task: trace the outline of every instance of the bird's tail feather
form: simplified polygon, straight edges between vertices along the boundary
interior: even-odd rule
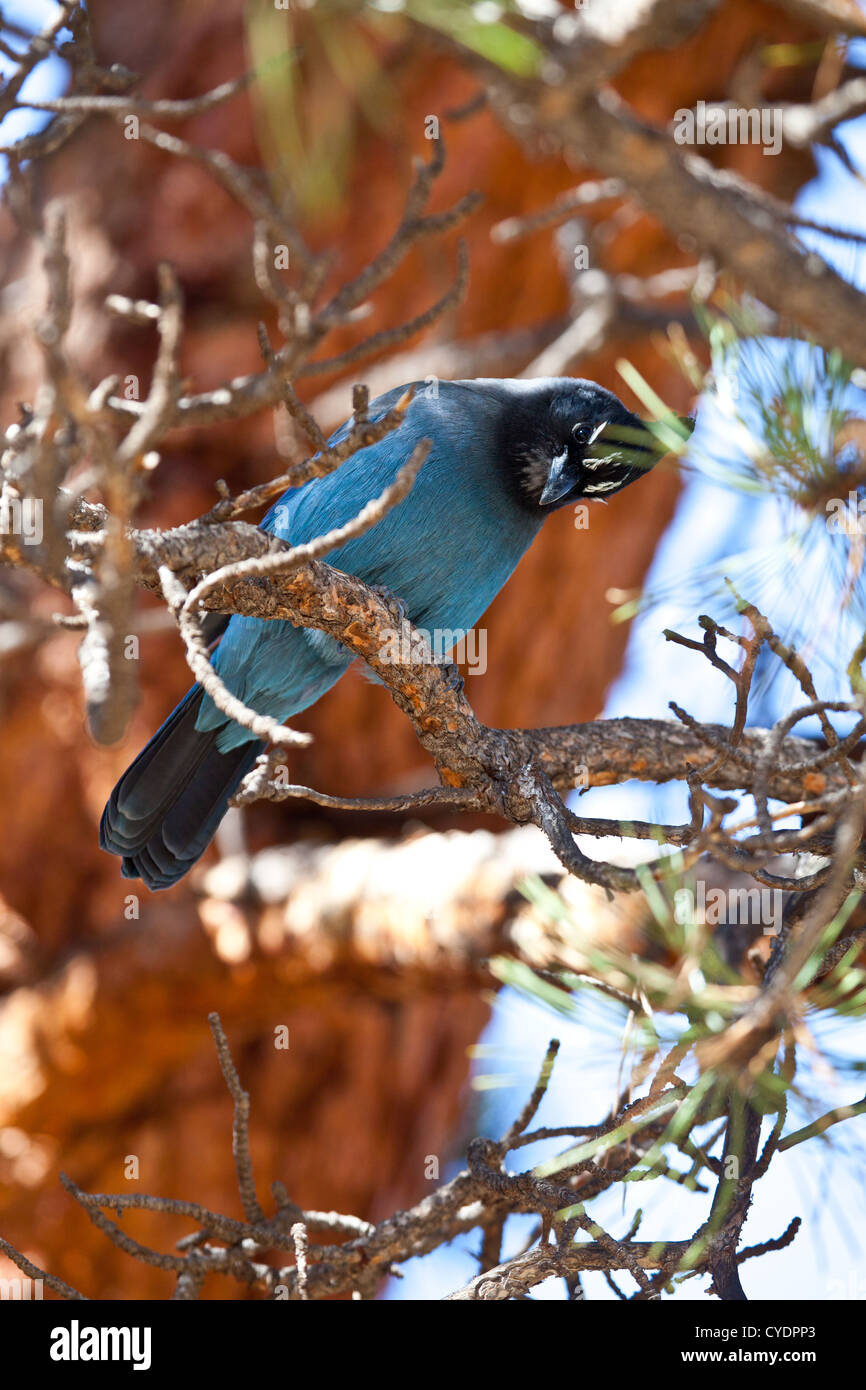
[[[118,781],[105,808],[100,825],[100,847],[123,858],[122,871],[126,878],[141,877],[150,889],[168,888],[187,872],[206,849],[227,809],[228,801],[264,746],[260,741],[247,742],[224,753],[215,746],[219,730],[198,731],[195,724],[203,693],[201,687],[195,684]]]

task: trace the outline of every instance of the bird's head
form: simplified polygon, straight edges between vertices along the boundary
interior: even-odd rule
[[[516,399],[506,425],[508,457],[525,501],[545,513],[584,500],[606,500],[651,469],[661,455],[657,442],[640,418],[627,409],[613,393],[591,381],[566,378],[532,384],[538,389]]]

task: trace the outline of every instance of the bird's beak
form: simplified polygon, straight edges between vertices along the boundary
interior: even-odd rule
[[[563,498],[573,485],[574,479],[567,469],[569,454],[567,448],[552,459],[544,489],[539,499],[539,505],[543,506],[551,504]]]

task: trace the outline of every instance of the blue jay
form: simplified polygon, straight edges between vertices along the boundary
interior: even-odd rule
[[[587,379],[549,378],[532,380],[484,379],[414,385],[415,394],[398,429],[353,455],[334,472],[284,495],[263,520],[262,527],[290,543],[303,543],[348,522],[391,482],[418,442],[428,438],[433,445],[409,495],[370,530],[328,555],[329,562],[373,585],[384,586],[403,601],[410,621],[427,632],[470,631],[496,596],[552,511],[585,498],[606,498],[626,486],[656,462],[650,435],[614,394]],[[119,780],[105,808],[100,827],[100,847],[122,857],[122,875],[142,879],[153,890],[172,886],[200,858],[225,814],[229,799],[264,747],[250,731],[226,717],[196,683]],[[329,635],[283,622],[235,615],[230,619],[212,661],[227,689],[257,711],[285,721],[316,702],[342,675],[354,657]],[[402,386],[371,402],[370,419],[380,419],[411,388]],[[351,420],[332,436],[332,445],[346,436]]]

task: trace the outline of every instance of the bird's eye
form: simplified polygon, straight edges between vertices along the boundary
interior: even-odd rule
[[[592,434],[592,430],[590,424],[579,422],[572,427],[572,435],[576,444],[580,447],[585,447],[589,442]]]

